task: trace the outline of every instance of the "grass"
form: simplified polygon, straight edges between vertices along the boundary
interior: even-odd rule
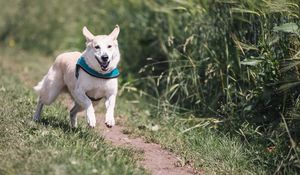
[[[0,68],[0,121],[0,174],[103,174],[145,174],[145,171],[140,168],[135,164],[139,154],[133,150],[122,148],[117,148],[107,144],[99,134],[85,127],[82,123],[79,128],[75,130],[70,129],[69,124],[68,113],[63,105],[57,103],[47,108],[43,113],[43,118],[41,123],[32,122],[31,118],[35,108],[36,98],[32,90],[29,90],[15,75],[23,76],[22,71],[27,71],[29,77],[41,76],[39,69],[33,69],[36,67],[49,67],[45,64],[37,64],[43,62],[42,57],[35,57],[35,54],[28,54],[17,51],[2,51]],[[8,62],[12,63],[16,61],[17,65],[9,67]],[[31,61],[37,58],[42,58],[34,64]],[[10,60],[6,61],[10,54]]]
[[[16,49],[7,48],[1,50],[1,67],[7,71],[2,73],[1,81],[3,84],[1,90],[2,117],[1,128],[11,127],[16,134],[8,135],[9,130],[2,133],[10,137],[1,139],[3,143],[1,156],[6,158],[1,164],[7,174],[17,174],[22,171],[41,173],[52,173],[56,171],[61,171],[60,174],[80,174],[83,172],[90,174],[94,167],[98,172],[102,172],[101,167],[106,169],[103,162],[109,162],[120,156],[124,158],[124,161],[116,160],[121,164],[132,160],[127,157],[135,154],[132,150],[120,149],[115,149],[104,143],[103,139],[91,131],[86,129],[84,121],[79,124],[80,128],[76,131],[69,130],[69,125],[68,112],[58,102],[53,106],[48,107],[44,112],[42,125],[31,122],[31,117],[35,106],[35,96],[15,78],[10,78],[16,76],[23,80],[27,86],[32,87],[47,71],[54,57],[46,57],[38,53],[19,51]],[[126,124],[129,127],[124,131],[135,136],[142,136],[149,142],[155,142],[160,144],[167,149],[179,155],[179,163],[181,166],[189,164],[200,170],[204,169],[207,174],[257,174],[264,172],[263,168],[254,166],[253,162],[255,156],[248,156],[252,153],[256,155],[255,151],[246,149],[241,141],[215,132],[209,129],[196,128],[183,133],[183,131],[195,125],[196,119],[165,118],[162,120],[151,117],[150,110],[141,106],[145,106],[149,103],[145,100],[139,102],[133,101],[136,97],[126,97],[126,91],[123,96],[118,99],[116,111],[117,115],[127,119]],[[142,172],[129,163],[127,168],[121,165],[113,172],[106,172],[103,174],[113,174],[125,169],[132,170],[129,174],[136,172]],[[90,156],[97,160],[85,162]],[[25,138],[15,139],[20,134]],[[12,168],[15,164],[19,164],[19,168]],[[94,156],[95,152],[101,156],[101,158]],[[160,127],[157,131],[154,129],[156,125]],[[27,147],[22,146],[22,150],[19,145],[27,145]],[[23,165],[22,161],[26,161],[28,163]],[[37,164],[31,168],[30,164]],[[52,166],[45,166],[50,163]],[[13,107],[17,105],[17,110]],[[79,164],[83,168],[78,168]],[[9,143],[5,140],[11,140]],[[81,151],[83,147],[85,151]],[[89,171],[85,171],[90,167]],[[108,160],[103,158],[108,157]],[[93,148],[95,145],[97,149]],[[10,151],[7,150],[9,146]],[[16,158],[20,156],[23,158]]]
[[[176,152],[185,158],[184,162],[192,161],[197,167],[203,167],[214,172],[241,172],[245,170],[256,173],[261,169],[265,172],[278,172],[284,174],[290,171],[299,172],[299,126],[300,116],[299,75],[300,25],[299,0],[232,0],[228,1],[224,0],[205,1],[193,0],[188,1],[172,0],[168,1],[156,0],[149,1],[135,0],[128,1],[106,0],[88,3],[54,0],[46,3],[38,0],[22,1],[9,1],[0,0],[0,4],[6,7],[0,13],[0,44],[40,52],[44,54],[52,54],[60,50],[84,47],[84,37],[80,34],[83,25],[87,25],[92,32],[99,34],[108,33],[115,24],[119,24],[121,28],[119,41],[122,60],[120,68],[123,72],[119,82],[134,81],[143,94],[148,94],[146,104],[155,106],[155,110],[135,109],[131,112],[131,105],[124,100],[118,100],[118,113],[123,114],[127,105],[126,111],[138,118],[129,116],[134,133],[144,135],[150,140],[162,143],[166,147]],[[37,82],[41,74],[46,72],[48,64],[38,59],[39,54],[7,53],[7,68],[10,69],[28,84]],[[209,135],[213,135],[212,143],[216,142],[221,144],[206,144],[217,146],[203,155],[206,163],[200,163],[202,158],[193,157],[196,153],[193,148],[205,151],[206,141],[203,146],[195,144],[203,137],[205,141]],[[239,145],[241,157],[237,154],[229,161],[226,151],[222,147],[227,145]],[[191,146],[178,149],[174,137],[178,138],[182,144]],[[151,123],[159,124],[160,130],[154,132]],[[211,118],[222,121],[219,125],[212,123]],[[218,158],[214,158],[218,150],[224,150]],[[219,160],[220,169],[211,162]],[[145,113],[145,118],[140,118],[141,112]],[[83,15],[73,15],[76,11]],[[135,78],[143,80],[135,82]],[[183,133],[188,128],[194,128]]]
[[[7,71],[2,73],[1,81],[3,84],[1,90],[1,103],[3,107],[1,116],[5,116],[5,121],[0,124],[4,126],[11,126],[16,133],[21,133],[25,138],[14,140],[16,136],[12,135],[8,138],[2,139],[5,144],[2,149],[3,155],[1,156],[8,158],[1,163],[6,171],[16,171],[14,172],[5,172],[8,174],[17,174],[22,171],[41,173],[52,173],[56,171],[62,171],[58,174],[80,174],[83,172],[89,174],[95,171],[102,172],[100,167],[105,168],[105,162],[113,161],[114,157],[120,157],[124,158],[123,162],[117,159],[120,164],[126,164],[136,159],[132,150],[110,148],[95,132],[83,128],[87,125],[83,121],[78,125],[82,127],[75,131],[69,130],[69,125],[68,112],[58,102],[53,106],[48,107],[44,112],[42,125],[31,122],[31,116],[33,113],[35,101],[32,91],[26,88],[15,78],[10,78],[15,76],[22,80],[28,87],[32,87],[47,71],[54,57],[46,57],[38,53],[21,51],[16,49],[6,48],[1,50],[1,67]],[[202,127],[190,128],[198,124],[205,124],[205,120],[194,118],[165,117],[159,118],[152,114],[150,109],[143,107],[149,105],[147,99],[136,101],[139,96],[128,96],[129,93],[124,92],[117,102],[116,115],[121,117],[126,120],[127,129],[123,131],[135,136],[141,136],[147,141],[161,144],[163,147],[179,155],[179,166],[183,166],[189,164],[200,170],[204,170],[206,174],[267,174],[268,169],[261,164],[257,164],[257,159],[260,159],[260,154],[268,154],[265,148],[258,148],[253,145],[248,147],[239,139],[222,134],[213,129],[211,123],[206,127]],[[142,171],[136,168],[131,162],[128,167],[120,166],[113,172],[104,172],[104,174],[113,174],[125,169],[131,173]],[[94,157],[95,152],[100,155],[106,155],[99,160],[90,162],[83,161],[90,156]],[[17,163],[16,160],[23,161],[28,160],[28,163],[18,168],[12,168],[15,164],[22,165],[24,163]],[[35,169],[29,165],[37,162],[41,163]],[[15,147],[8,144],[21,145],[27,145],[27,147]],[[4,131],[2,135],[8,135],[9,131]],[[15,158],[20,155],[24,159]],[[18,110],[13,108],[18,104]],[[7,151],[7,147],[11,148],[11,151]],[[8,116],[19,116],[23,118],[14,117]],[[130,160],[128,156],[134,156]],[[12,141],[7,143],[6,139]],[[52,166],[45,166],[50,163]],[[78,168],[79,164],[83,168]],[[87,171],[88,167],[93,167]],[[74,155],[80,155],[78,158]],[[38,150],[37,154],[34,150]],[[83,146],[85,151],[82,151]],[[97,149],[93,148],[95,145]],[[7,162],[10,164],[3,164]]]
[[[245,144],[237,137],[231,137],[218,132],[213,128],[209,127],[211,126],[203,127],[206,123],[195,118],[186,118],[186,119],[175,117],[160,119],[151,117],[148,112],[144,110],[139,111],[136,111],[132,114],[127,123],[128,127],[124,132],[137,136],[142,137],[149,142],[153,142],[161,144],[165,148],[179,155],[179,162],[181,166],[187,165],[191,165],[200,171],[204,170],[205,174],[268,174],[269,169],[261,164],[256,160],[263,154],[269,154],[265,148]],[[199,127],[191,128],[196,125],[200,123]]]
[[[207,174],[271,174],[276,168],[276,164],[267,160],[278,155],[283,157],[284,153],[278,153],[281,149],[269,151],[267,145],[256,142],[249,142],[241,138],[239,134],[231,135],[218,131],[219,121],[215,119],[199,118],[192,116],[188,117],[175,113],[169,116],[160,115],[154,112],[156,110],[151,109],[152,104],[151,100],[142,97],[137,94],[133,93],[129,96],[125,91],[122,101],[118,100],[117,111],[127,118],[125,124],[127,127],[123,132],[134,137],[141,137],[148,142],[153,143],[158,143],[164,148],[176,154],[179,161],[177,166],[191,165],[200,172],[204,171]],[[241,127],[241,133],[244,128]]]
[[[45,109],[42,125],[30,121],[34,109],[35,99],[34,94],[14,77],[22,80],[27,86],[32,87],[47,71],[54,57],[46,57],[38,53],[21,51],[17,49],[6,48],[1,50],[1,58],[0,67],[5,69],[1,77],[1,99],[0,104],[2,104],[1,113],[2,118],[1,128],[11,127],[15,134],[7,134],[12,131],[2,131],[3,137],[1,144],[1,157],[5,157],[0,166],[6,174],[17,174],[21,171],[36,174],[44,174],[56,172],[60,174],[89,174],[94,173],[113,174],[123,172],[130,174],[145,172],[135,167],[134,162],[138,156],[133,150],[111,148],[93,131],[85,129],[85,122],[80,123],[81,128],[75,131],[69,130],[69,124],[68,114],[64,107],[58,103]],[[198,118],[178,118],[175,113],[168,117],[164,116],[158,117],[150,109],[143,107],[149,105],[149,99],[135,101],[140,96],[129,96],[124,92],[117,102],[116,114],[125,119],[128,127],[124,132],[137,136],[144,137],[146,141],[158,143],[179,156],[179,166],[189,164],[200,170],[204,170],[206,174],[267,174],[270,170],[267,164],[260,163],[266,157],[273,155],[264,146],[244,144],[241,139],[222,134],[214,129],[214,121],[208,122]],[[113,169],[112,162],[118,162],[117,168]],[[94,157],[88,162],[89,157]]]

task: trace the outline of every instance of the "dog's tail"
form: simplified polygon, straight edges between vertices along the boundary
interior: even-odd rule
[[[39,94],[42,88],[47,75],[45,75],[41,81],[35,86],[34,87],[33,89]]]

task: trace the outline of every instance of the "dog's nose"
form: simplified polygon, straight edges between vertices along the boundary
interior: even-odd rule
[[[107,62],[108,58],[108,55],[102,55],[101,58],[103,62]]]

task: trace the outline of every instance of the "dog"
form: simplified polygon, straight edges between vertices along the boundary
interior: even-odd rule
[[[50,105],[57,97],[60,93],[65,91],[69,93],[74,101],[74,105],[70,111],[71,127],[77,127],[77,119],[76,114],[81,111],[85,110],[87,122],[89,127],[94,128],[96,125],[95,111],[93,105],[97,104],[101,98],[105,99],[106,114],[105,115],[105,123],[107,127],[111,127],[115,125],[114,112],[118,87],[118,82],[117,78],[119,74],[117,66],[120,60],[120,54],[117,40],[120,30],[119,26],[117,25],[109,35],[100,35],[94,36],[84,25],[82,32],[86,39],[86,48],[82,53],[78,52],[69,52],[63,53],[57,56],[54,63],[43,78],[33,89],[38,93],[38,100],[36,110],[33,117],[33,121],[39,121],[41,117],[41,113],[44,105]]]

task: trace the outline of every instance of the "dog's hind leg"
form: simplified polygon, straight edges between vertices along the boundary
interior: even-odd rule
[[[38,91],[40,98],[41,103],[48,105],[52,103],[57,97],[60,93],[65,85],[63,79],[62,71],[55,65],[53,65],[49,70],[47,74],[43,79],[36,87],[35,89]]]
[[[48,72],[38,84],[38,85],[34,87],[39,96],[38,102],[37,106],[36,111],[33,117],[33,120],[37,121],[40,119],[43,106],[44,105],[48,105],[52,103],[57,97],[64,86],[63,77],[62,78],[62,73],[59,69],[55,68],[55,65],[53,65],[49,70]]]
[[[76,128],[77,126],[77,113],[82,110],[82,108],[78,103],[77,105],[76,101],[73,107],[70,112],[71,127],[72,127]]]
[[[39,121],[40,119],[41,114],[43,106],[43,104],[40,100],[39,98],[35,113],[33,117],[34,122],[35,121]]]

